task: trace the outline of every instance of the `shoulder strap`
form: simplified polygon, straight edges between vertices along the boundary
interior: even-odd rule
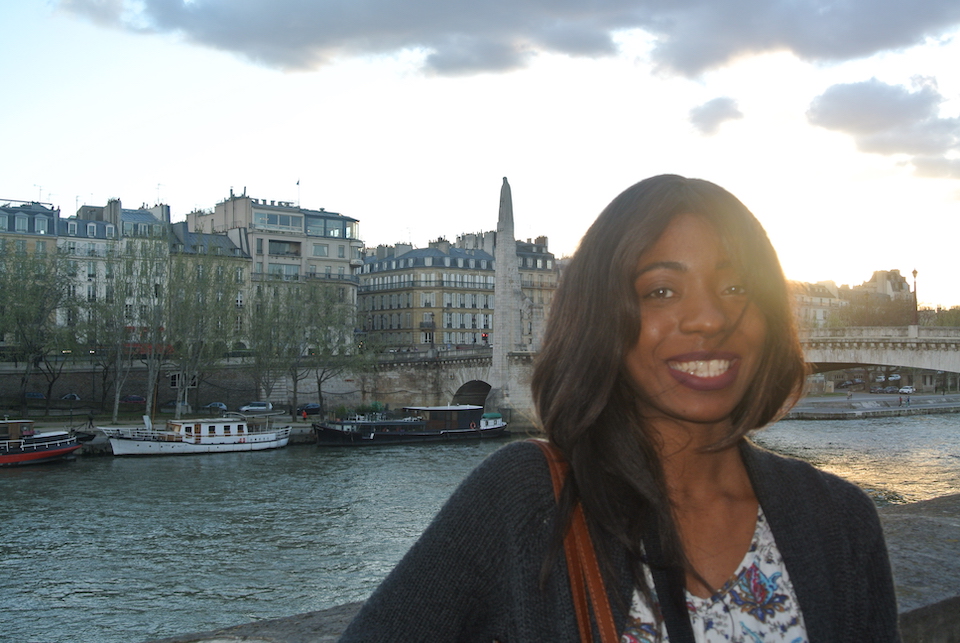
[[[645,533],[644,543],[661,611],[667,630],[669,643],[694,643],[695,639],[687,608],[685,590],[685,572],[680,567],[667,565],[664,560],[657,524],[654,517]]]
[[[617,643],[618,639],[614,620],[591,538],[579,501],[574,508],[570,524],[564,540],[564,547],[581,642],[592,643],[592,634],[587,596],[588,592],[602,643]],[[559,500],[568,469],[567,464],[560,453],[554,446],[543,440],[530,440],[541,448],[549,465],[555,496]]]

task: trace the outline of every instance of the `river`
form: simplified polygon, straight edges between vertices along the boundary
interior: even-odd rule
[[[88,457],[61,464],[0,470],[0,525],[0,607],[4,615],[0,641],[50,643],[85,641],[108,643],[141,641],[315,610],[365,598],[402,555],[459,481],[482,459],[505,442],[493,442],[370,448],[295,446],[267,452],[145,458]],[[914,501],[960,492],[960,413],[852,421],[784,421],[759,434],[757,440],[768,447],[803,458],[858,483],[881,503]]]

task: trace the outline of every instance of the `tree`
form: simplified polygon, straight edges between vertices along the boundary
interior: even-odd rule
[[[321,417],[325,414],[323,387],[326,382],[346,372],[360,373],[374,368],[377,363],[377,351],[370,347],[361,348],[357,339],[358,316],[355,306],[346,299],[344,287],[318,282],[308,292],[306,302],[312,321],[310,327],[310,361],[315,376]]]
[[[202,377],[226,351],[232,333],[235,304],[235,291],[230,288],[231,263],[229,259],[211,253],[205,244],[192,247],[196,252],[174,254],[170,261],[171,286],[165,300],[167,340],[172,348],[168,359],[175,368],[177,382],[176,417],[180,417],[182,407],[186,406],[189,388]],[[193,238],[204,239],[199,234]]]
[[[69,285],[67,260],[58,253],[26,252],[25,246],[17,247],[10,253],[5,242],[3,251],[0,255],[0,295],[2,315],[0,329],[13,348],[12,354],[17,363],[23,362],[19,394],[22,412],[26,414],[26,392],[32,375],[47,357],[64,346],[64,332],[58,326],[56,312],[68,302]]]
[[[906,326],[914,323],[914,304],[912,299],[892,299],[879,297],[863,296],[851,301],[830,318],[829,326],[838,327],[877,326]]]
[[[167,334],[165,301],[168,281],[168,264],[169,250],[166,238],[132,238],[126,240],[126,251],[130,256],[127,301],[132,308],[130,312],[130,339],[129,350],[147,366],[145,399],[148,412],[155,407],[155,395],[160,373],[170,351]],[[119,398],[122,391],[119,385],[115,391],[115,404],[119,405]]]
[[[291,291],[282,281],[262,280],[254,289],[251,305],[247,307],[249,318],[247,325],[250,355],[252,359],[254,387],[257,395],[261,395],[268,400],[272,397],[273,390],[286,368],[286,356],[284,352],[284,344],[288,341],[285,336],[285,329],[288,325],[287,312],[291,305]]]

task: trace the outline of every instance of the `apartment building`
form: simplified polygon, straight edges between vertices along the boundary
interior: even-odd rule
[[[6,201],[0,207],[0,241],[3,252],[52,252],[55,248],[55,240],[60,213],[59,209],[54,209],[50,204],[22,201]]]
[[[186,221],[191,231],[224,234],[251,260],[250,279],[255,282],[278,280],[302,282],[309,279],[325,280],[339,285],[342,300],[355,303],[358,281],[355,271],[362,265],[363,242],[360,238],[358,220],[334,212],[305,209],[291,202],[252,198],[245,194],[235,195],[231,189],[230,196],[216,205],[213,211],[197,211],[187,214]]]
[[[428,248],[416,249],[410,244],[400,244],[369,249],[359,275],[358,307],[367,337],[376,344],[399,350],[424,350],[432,348],[478,347],[489,346],[495,337],[495,263],[494,256],[496,232],[460,235],[454,244],[442,238],[429,242]],[[533,346],[557,283],[558,271],[554,257],[547,249],[547,238],[541,237],[534,242],[517,242],[517,258],[522,283],[523,301],[501,303],[520,307],[523,314],[523,344]]]
[[[813,283],[790,281],[788,287],[793,300],[794,313],[801,328],[819,328],[825,326],[829,318],[837,313],[842,307],[846,306],[848,302],[840,298],[839,290],[835,283],[831,281]]]

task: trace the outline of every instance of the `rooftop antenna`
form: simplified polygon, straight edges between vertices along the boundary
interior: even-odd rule
[[[157,187],[157,199],[156,204],[159,205],[161,204],[160,195],[160,189],[162,184],[158,182]]]
[[[299,177],[296,183],[297,187],[297,207],[299,208],[301,207],[300,192],[300,180]]]

